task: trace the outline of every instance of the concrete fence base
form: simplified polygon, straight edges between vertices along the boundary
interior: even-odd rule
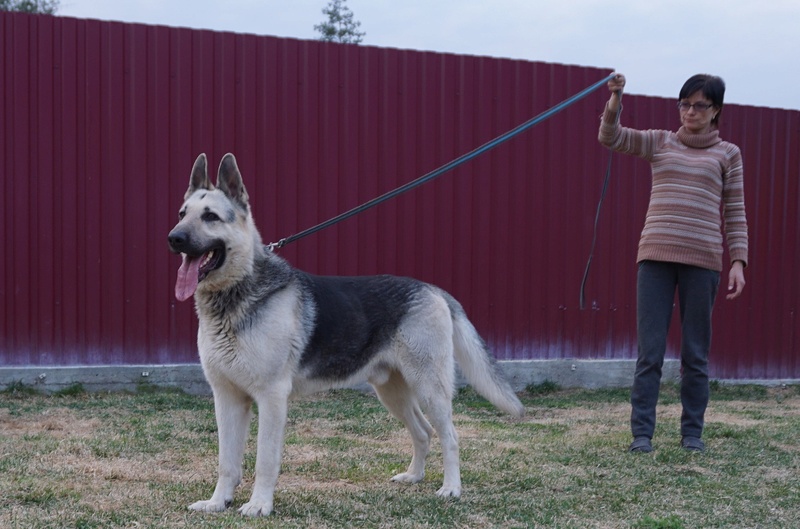
[[[12,367],[0,368],[0,391],[17,384],[47,393],[60,391],[79,384],[88,392],[117,391],[136,392],[142,385],[178,389],[190,394],[210,395],[211,391],[199,364],[176,364],[172,365],[105,366],[47,367]],[[519,391],[530,385],[536,385],[549,382],[565,388],[621,388],[630,387],[636,362],[632,360],[532,360],[528,361],[503,361],[499,363],[515,390]],[[677,382],[680,378],[680,362],[676,360],[667,360],[664,365],[662,382]],[[774,386],[799,384],[797,380],[749,380],[726,380],[721,382],[733,384],[756,384]],[[467,385],[466,381],[460,373],[456,381],[459,386]],[[356,389],[369,389],[366,385]]]
[[[0,391],[17,384],[47,392],[56,392],[79,384],[88,392],[113,391],[137,391],[142,385],[179,389],[191,394],[205,395],[211,393],[199,364],[178,364],[174,365],[100,366],[50,367],[12,367],[0,368]],[[515,390],[521,390],[528,386],[550,382],[566,388],[611,388],[630,387],[636,362],[629,360],[534,360],[530,361],[505,361],[499,362]],[[678,381],[680,376],[678,360],[667,360],[664,366],[663,381]],[[459,373],[457,381],[459,386],[467,385],[467,381]],[[777,385],[787,381],[747,381]]]
[[[135,392],[143,385],[180,389],[191,394],[212,394],[199,364],[177,364],[173,365],[98,366],[41,367],[0,368],[0,389],[5,389],[11,385],[18,384],[45,392],[57,392],[79,384],[88,392],[117,391]]]

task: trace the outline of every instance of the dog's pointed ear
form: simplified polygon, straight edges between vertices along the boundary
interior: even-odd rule
[[[217,187],[233,200],[246,209],[249,209],[249,198],[243,183],[242,177],[233,154],[227,153],[223,158],[220,164],[217,179]]]
[[[192,169],[189,186],[184,197],[184,200],[188,199],[194,192],[200,189],[213,190],[214,188],[208,176],[207,165],[207,159],[205,153],[201,153],[197,158]]]

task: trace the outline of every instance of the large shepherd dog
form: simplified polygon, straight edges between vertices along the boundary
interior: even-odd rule
[[[194,165],[178,223],[168,236],[170,250],[183,256],[175,288],[176,297],[183,301],[194,295],[199,324],[198,347],[204,373],[213,391],[219,438],[218,481],[211,499],[191,504],[191,510],[212,512],[227,509],[242,476],[242,464],[253,401],[258,407],[258,431],[255,482],[250,500],[238,510],[246,516],[266,516],[272,511],[284,440],[289,397],[369,382],[386,408],[406,426],[413,441],[413,455],[408,470],[393,477],[393,481],[413,483],[423,480],[426,457],[434,430],[440,439],[443,454],[444,482],[437,495],[457,498],[461,493],[458,438],[451,418],[456,363],[477,391],[502,410],[519,417],[525,411],[459,303],[445,291],[414,279],[391,276],[359,277],[321,277],[299,271],[265,247],[252,218],[248,197],[234,155],[226,154],[220,163],[216,188],[208,178],[206,155],[200,154]]]

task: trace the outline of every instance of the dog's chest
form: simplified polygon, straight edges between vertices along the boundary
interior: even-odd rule
[[[206,368],[228,375],[232,373],[243,373],[263,377],[277,371],[282,371],[297,347],[298,320],[293,316],[288,303],[278,303],[276,307],[273,303],[277,299],[258,308],[215,316],[199,311],[198,347],[201,361]]]
[[[198,348],[201,359],[204,363],[211,362],[218,364],[229,364],[234,362],[237,356],[240,356],[241,344],[233,323],[229,318],[200,318],[198,332]]]

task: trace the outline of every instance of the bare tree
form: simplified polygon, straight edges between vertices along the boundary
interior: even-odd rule
[[[314,26],[314,29],[320,33],[320,40],[334,42],[358,44],[362,42],[362,38],[367,33],[358,31],[361,23],[354,20],[354,16],[352,12],[346,5],[346,0],[330,0],[329,4],[321,11],[327,16],[327,20],[320,24]]]
[[[60,6],[60,0],[0,0],[0,11],[14,11],[32,13],[51,14],[55,14]]]

